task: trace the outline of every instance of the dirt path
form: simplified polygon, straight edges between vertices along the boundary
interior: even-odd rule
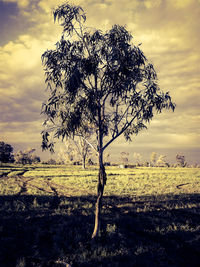
[[[40,191],[49,195],[49,194],[54,196],[57,197],[63,196],[70,197],[77,194],[77,192],[76,188],[58,184],[51,181],[51,178],[48,178],[48,181],[44,176],[44,180],[41,181],[41,178],[39,184],[37,181],[38,177],[24,177],[24,174],[29,171],[36,168],[32,167],[30,168],[25,168],[15,175],[11,176],[7,176],[10,174],[15,171],[17,171],[16,169],[6,173],[0,175],[0,178],[4,180],[10,179],[14,179],[15,183],[17,184],[19,188],[19,192],[16,194],[19,196],[24,194],[28,194],[28,191],[32,192],[31,188],[34,189],[34,188]],[[88,193],[90,193],[83,189],[81,191],[79,187],[79,193],[83,194],[84,195]]]
[[[57,196],[65,196],[69,197],[72,195],[67,193],[68,191],[76,193],[77,192],[76,188],[62,185],[52,182],[46,181],[47,184],[55,194]],[[82,191],[79,187],[79,193],[80,191],[83,195],[87,193],[86,191],[82,189]]]
[[[27,179],[21,176],[18,176],[19,179],[20,177],[20,182],[17,178],[16,181],[17,183],[20,188],[20,190],[18,194],[16,195],[22,195],[22,194],[27,192],[28,191],[27,186],[28,186],[28,182],[32,181],[34,178],[31,178]]]
[[[29,188],[36,188],[36,189],[45,193],[50,194],[56,197],[64,196],[69,197],[74,193],[75,195],[76,191],[76,188],[60,185],[56,183],[44,180],[39,186],[38,186],[32,183],[38,179],[34,177],[28,178],[24,177],[21,175],[17,175],[15,178],[15,180],[17,184],[20,188],[20,191],[16,194],[19,195],[26,194]],[[86,193],[85,190],[81,190],[84,195]],[[49,190],[45,188],[46,186],[44,185],[47,185],[49,189]],[[7,178],[8,180],[8,177],[4,177]]]
[[[53,185],[51,185],[53,184],[48,181],[46,181],[46,183],[50,188],[54,194],[55,196],[59,196],[59,194],[57,190]]]

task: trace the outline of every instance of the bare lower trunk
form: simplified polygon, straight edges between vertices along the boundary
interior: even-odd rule
[[[85,169],[86,167],[86,157],[83,156],[82,159],[82,168]]]
[[[103,198],[104,187],[106,183],[106,174],[105,169],[103,164],[102,155],[101,153],[99,156],[99,174],[98,179],[97,194],[97,198],[95,212],[95,223],[94,230],[92,235],[92,239],[95,239],[98,235],[100,228],[100,217],[102,205],[102,196]]]

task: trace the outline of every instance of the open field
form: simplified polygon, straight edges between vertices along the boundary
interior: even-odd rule
[[[68,262],[73,266],[199,266],[200,258],[200,169],[190,168],[136,168],[120,169],[116,167],[107,167],[108,180],[105,189],[100,237],[96,243],[91,243],[90,238],[93,229],[94,217],[94,207],[96,198],[97,168],[93,167],[83,170],[78,166],[14,166],[0,167],[0,266],[30,267],[35,266],[59,266],[58,261]]]

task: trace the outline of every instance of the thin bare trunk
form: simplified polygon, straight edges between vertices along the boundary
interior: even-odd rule
[[[82,157],[82,168],[85,169],[86,167],[86,156],[84,154]]]
[[[103,110],[99,99],[98,116],[98,143],[99,163],[99,173],[98,178],[97,193],[97,197],[95,213],[95,221],[94,230],[92,236],[92,238],[93,240],[97,238],[100,228],[100,219],[102,204],[102,200],[104,189],[104,187],[106,183],[106,174],[103,162],[103,150],[104,152],[103,145],[103,125],[104,115],[103,117],[104,111],[104,107]],[[95,86],[97,92],[97,80],[98,78],[96,73],[94,77],[95,79]]]
[[[104,187],[106,183],[106,174],[105,169],[103,163],[103,154],[101,153],[99,153],[99,174],[98,179],[97,194],[97,198],[95,212],[95,221],[94,230],[92,235],[92,239],[95,239],[98,235],[100,228],[100,219],[102,204],[102,200],[104,189]]]

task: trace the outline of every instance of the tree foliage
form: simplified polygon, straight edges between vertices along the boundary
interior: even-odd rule
[[[0,144],[0,162],[3,163],[9,163],[9,162],[13,163],[14,161],[13,151],[13,147],[9,144],[4,143],[6,142],[1,141]]]
[[[121,161],[124,165],[128,164],[129,160],[129,153],[124,151],[123,150],[120,154],[120,157]]]
[[[134,152],[133,156],[135,160],[137,165],[139,166],[142,165],[142,155],[139,153]]]
[[[45,125],[52,126],[43,132],[43,148],[52,148],[54,143],[48,143],[49,132],[53,132],[55,138],[60,137],[73,136],[79,133],[80,129],[87,131],[87,124],[89,120],[93,127],[99,129],[100,124],[104,136],[110,135],[110,140],[104,145],[104,149],[120,135],[124,134],[126,140],[130,140],[132,134],[136,134],[142,129],[147,127],[147,123],[153,118],[155,112],[160,113],[163,108],[170,108],[174,110],[174,105],[171,101],[169,93],[163,93],[158,86],[156,73],[152,64],[150,64],[139,47],[132,44],[132,37],[124,26],[114,25],[111,30],[105,33],[99,30],[86,29],[82,23],[86,21],[86,17],[83,11],[80,7],[76,7],[65,4],[56,9],[54,13],[54,19],[59,21],[63,27],[63,34],[60,41],[57,44],[55,50],[47,50],[42,56],[43,63],[45,67],[46,80],[47,86],[50,89],[51,95],[47,102],[43,104],[42,113],[46,115]]]
[[[181,155],[177,154],[176,156],[177,166],[184,167],[186,167],[187,163],[185,160],[185,156],[183,155]]]
[[[157,165],[156,164],[158,154],[156,152],[152,152],[150,156],[150,162],[152,165],[153,166]]]
[[[60,161],[66,163],[73,163],[73,164],[77,163],[77,162],[82,164],[83,169],[85,169],[86,165],[86,163],[95,161],[94,160],[94,157],[96,157],[96,155],[90,145],[86,140],[86,139],[81,136],[79,136],[72,139],[70,138],[63,142],[64,144],[65,145],[61,147],[59,152],[58,155]]]
[[[23,151],[19,150],[16,154],[15,152],[14,158],[15,156],[15,161],[16,163],[25,165],[26,164],[36,164],[40,162],[40,157],[35,155],[35,154],[32,153],[36,150],[32,148],[30,148],[28,149]]]
[[[160,155],[157,160],[156,162],[156,166],[161,167],[169,167],[169,164],[166,159],[166,155]]]

